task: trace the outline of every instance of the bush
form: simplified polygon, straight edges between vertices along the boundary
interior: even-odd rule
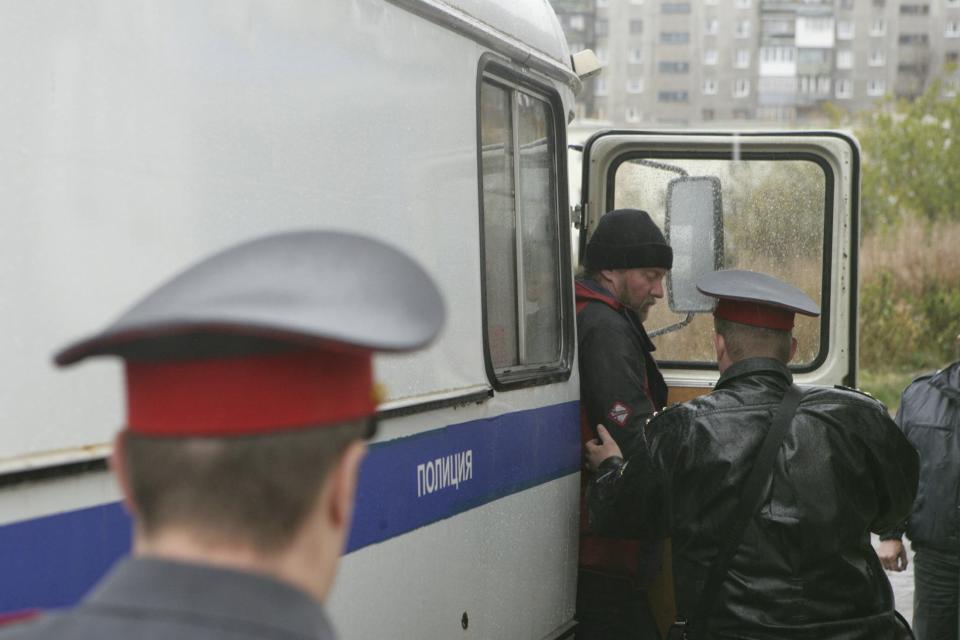
[[[863,241],[861,264],[860,319],[860,362],[865,372],[876,374],[887,371],[916,371],[939,368],[957,358],[957,335],[960,331],[960,237],[960,223],[943,222],[926,226],[914,217],[909,217],[894,228],[875,233]]]

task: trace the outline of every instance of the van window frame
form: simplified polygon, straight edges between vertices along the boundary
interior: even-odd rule
[[[488,53],[481,56],[476,77],[476,118],[478,213],[480,252],[482,342],[485,371],[491,385],[497,392],[566,381],[571,374],[574,350],[573,269],[572,264],[567,170],[566,161],[566,127],[563,104],[559,94],[546,79],[541,78],[497,55]],[[485,82],[510,91],[525,93],[545,103],[549,108],[554,138],[554,154],[553,163],[557,229],[558,287],[557,291],[560,314],[560,356],[554,362],[495,369],[492,358],[488,330],[488,306],[487,293],[483,158],[481,111],[481,92]]]
[[[816,153],[804,152],[740,151],[739,160],[794,161],[810,161],[818,165],[824,173],[824,197],[823,240],[821,267],[820,338],[819,349],[815,358],[802,365],[788,365],[792,372],[800,374],[815,371],[826,361],[829,353],[832,282],[831,256],[834,249],[834,192],[836,184],[836,176],[828,161]],[[687,152],[631,150],[616,156],[612,159],[604,179],[606,184],[605,210],[610,212],[614,208],[616,175],[619,168],[624,162],[637,159],[668,160],[732,160],[731,152],[720,151],[691,151]],[[714,370],[718,367],[715,362],[671,360],[658,360],[658,366],[662,369]]]

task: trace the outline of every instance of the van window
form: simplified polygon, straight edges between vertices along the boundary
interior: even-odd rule
[[[563,331],[561,285],[560,223],[557,174],[557,143],[552,106],[546,98],[519,86],[485,76],[481,83],[479,103],[482,195],[482,237],[487,358],[498,383],[538,378],[545,371],[563,366]]]
[[[818,158],[804,154],[771,154],[751,153],[733,160],[729,156],[712,158],[629,157],[621,159],[615,170],[612,206],[645,209],[662,227],[665,222],[666,198],[670,181],[680,176],[714,176],[720,181],[722,196],[722,268],[747,269],[771,274],[800,288],[823,308],[823,319],[797,315],[794,335],[798,338],[799,348],[792,365],[800,371],[811,369],[825,356],[829,293],[830,269],[823,256],[830,256],[830,236],[833,184],[833,171]],[[712,315],[699,314],[675,331],[676,325],[684,320],[685,314],[670,311],[668,299],[663,299],[653,308],[645,325],[656,343],[658,361],[667,366],[687,366],[697,363],[712,363],[715,357],[712,339]]]

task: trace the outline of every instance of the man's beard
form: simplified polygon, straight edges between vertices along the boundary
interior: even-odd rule
[[[648,316],[650,309],[656,304],[656,299],[652,296],[647,296],[640,304],[635,306],[628,304],[628,300],[621,300],[621,303],[634,311],[641,322],[645,322]]]

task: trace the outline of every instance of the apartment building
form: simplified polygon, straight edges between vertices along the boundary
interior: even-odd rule
[[[791,123],[823,120],[826,104],[853,111],[866,108],[885,95],[916,97],[938,74],[949,73],[960,61],[960,0],[552,0],[573,49],[593,48],[606,68],[584,94],[578,115],[626,126],[650,125],[685,125],[705,122],[746,120]],[[956,91],[956,86],[948,82],[947,90]]]

